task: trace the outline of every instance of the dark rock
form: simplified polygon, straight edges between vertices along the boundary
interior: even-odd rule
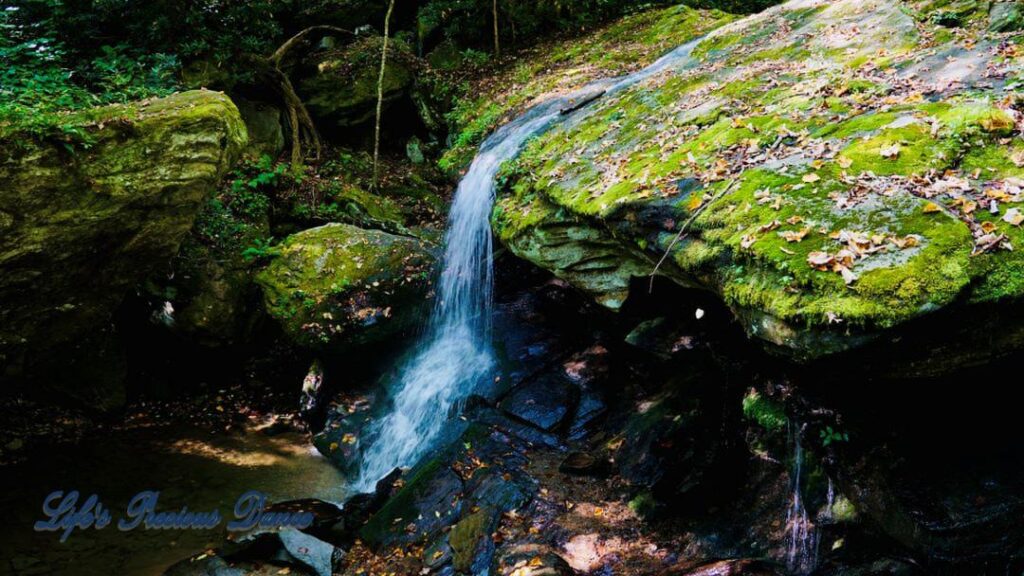
[[[465,416],[473,421],[493,427],[507,434],[533,445],[545,446],[553,448],[561,445],[560,439],[553,434],[540,430],[533,426],[513,419],[507,416],[502,412],[488,406],[478,406],[471,409],[467,408]]]
[[[491,561],[495,548],[491,535],[496,529],[500,520],[500,511],[493,508],[485,507],[467,515],[454,525],[448,535],[448,542],[452,550],[453,566],[456,571],[468,574],[484,574]]]
[[[423,564],[432,571],[436,571],[452,561],[452,548],[449,546],[447,538],[442,538],[424,550],[423,557]]]
[[[320,54],[310,64],[309,69],[315,71],[314,75],[299,80],[296,87],[314,118],[320,123],[341,128],[363,125],[373,120],[375,114],[382,38],[375,35],[359,39],[338,50],[333,50]],[[389,55],[383,87],[385,109],[403,97],[408,95],[414,84],[413,56],[404,45],[398,42],[389,42]]]
[[[764,561],[749,559],[729,559],[700,564],[689,561],[683,562],[669,568],[662,572],[660,576],[778,576],[783,573],[772,565]]]
[[[430,540],[444,528],[453,524],[459,519],[462,503],[463,484],[461,478],[452,470],[444,459],[436,457],[427,461],[411,471],[405,484],[360,530],[361,539],[372,546],[387,548],[396,545]]]
[[[723,413],[722,384],[715,372],[704,373],[695,365],[692,373],[667,381],[662,394],[637,405],[621,433],[612,443],[619,444],[613,455],[615,464],[621,476],[634,486],[650,490],[656,499],[676,504],[681,503],[680,497],[703,483],[708,474],[716,470],[724,455],[721,428]]]
[[[574,440],[580,440],[586,437],[592,430],[592,425],[606,413],[607,408],[601,394],[589,388],[583,389],[568,429],[569,439]]]
[[[594,476],[607,474],[608,462],[589,453],[576,451],[578,452],[572,452],[563,460],[559,466],[559,471],[568,474]]]
[[[374,492],[354,495],[347,500],[343,509],[341,518],[330,528],[330,536],[325,539],[339,546],[346,547],[350,546],[357,536],[359,530],[369,519],[373,515],[377,513],[398,490],[397,485],[402,476],[401,468],[397,468],[376,483]]]
[[[275,106],[267,103],[236,97],[233,99],[237,106],[248,131],[249,142],[244,152],[248,156],[258,158],[264,155],[276,158],[279,153],[284,149],[285,143],[281,111]]]
[[[498,550],[493,565],[493,573],[499,576],[560,576],[574,576],[575,572],[562,557],[551,548],[541,544],[529,543],[505,546]]]
[[[513,390],[500,402],[499,407],[506,412],[545,431],[551,431],[559,427],[566,417],[574,409],[579,396],[578,389],[562,375],[555,373],[541,376]]]
[[[202,555],[186,559],[176,563],[164,572],[164,576],[246,576],[252,574],[241,566],[231,565],[221,557],[202,554]]]
[[[317,450],[343,471],[350,472],[358,462],[361,446],[360,441],[365,430],[372,422],[373,396],[349,396],[340,398],[338,405],[328,411],[323,429],[313,437],[313,443]]]
[[[521,470],[489,466],[475,471],[466,484],[466,496],[474,507],[487,507],[503,512],[519,509],[532,499],[536,492],[536,483]]]
[[[661,317],[639,323],[626,337],[625,341],[629,344],[662,359],[666,360],[684,350],[692,349],[696,344],[696,340],[692,333],[679,324]]]

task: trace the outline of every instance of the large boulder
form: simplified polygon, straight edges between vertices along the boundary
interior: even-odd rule
[[[266,269],[257,275],[257,282],[263,289],[265,306],[272,317],[278,320],[288,337],[302,347],[323,348],[343,344],[350,346],[379,343],[418,326],[432,291],[432,269],[435,258],[428,243],[411,236],[401,236],[344,224],[333,223],[291,235],[280,247],[279,254]]]
[[[0,127],[0,267],[0,363],[13,378],[36,361],[47,360],[52,347],[70,343],[79,345],[84,337],[103,329],[128,290],[173,257],[199,210],[247,141],[245,127],[233,102],[221,93],[193,90],[165,98],[90,110],[62,117],[52,137],[28,136],[11,127]]]
[[[1004,81],[1021,71],[1021,53],[980,39],[968,48],[959,46],[920,14],[917,22],[901,1],[794,1],[716,30],[691,45],[667,71],[609,95],[529,144],[508,175],[508,185],[493,218],[499,236],[515,253],[555,272],[614,309],[628,296],[631,278],[655,273],[718,294],[751,333],[777,351],[806,360],[855,347],[937,310],[1017,302],[1024,291],[1024,246],[1024,140],[1020,139],[1017,83]],[[985,343],[994,350],[1017,346],[1021,339],[1014,342]]]
[[[298,82],[297,89],[313,116],[328,126],[343,128],[366,124],[373,121],[376,109],[382,45],[382,37],[364,37],[340,49],[328,51],[318,55],[314,64],[314,73]],[[389,44],[387,65],[383,83],[384,97],[384,106],[388,106],[409,93],[415,81],[414,56],[401,42],[392,40]]]

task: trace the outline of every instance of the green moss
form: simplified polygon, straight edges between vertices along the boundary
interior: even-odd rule
[[[280,322],[286,333],[299,344],[316,347],[341,341],[353,345],[379,340],[409,327],[417,321],[418,311],[425,305],[433,258],[426,245],[417,239],[341,224],[329,224],[292,235],[280,245],[277,255],[266,269],[257,274],[257,283],[262,287],[266,310]]]
[[[697,10],[681,5],[644,12],[631,16],[579,39],[554,45],[548,50],[540,51],[541,56],[521,61],[515,68],[498,72],[499,80],[490,83],[483,91],[468,85],[464,94],[457,100],[448,120],[455,136],[453,144],[438,163],[445,172],[454,173],[468,165],[478,146],[488,134],[531,102],[552,90],[569,91],[601,76],[616,76],[651,62],[666,52],[719,26],[735,19],[734,15],[714,10]],[[515,84],[514,91],[506,88]]]
[[[888,128],[869,138],[854,141],[843,150],[842,156],[852,161],[850,171],[854,173],[869,172],[879,175],[900,175],[909,176],[933,170],[941,171],[954,164],[960,147],[956,140],[932,136],[929,126],[919,123],[897,128]]]
[[[744,416],[771,433],[784,429],[788,423],[788,418],[782,405],[751,390],[744,398],[742,403]]]

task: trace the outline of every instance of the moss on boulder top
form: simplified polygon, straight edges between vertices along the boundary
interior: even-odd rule
[[[0,127],[0,365],[19,362],[25,349],[40,353],[50,346],[79,339],[103,326],[129,289],[172,258],[198,212],[247,141],[246,129],[231,99],[217,92],[191,91],[156,100],[101,108],[56,117],[52,137],[29,136],[11,127]]]
[[[284,241],[272,263],[256,277],[263,290],[266,308],[293,341],[306,347],[319,348],[340,344],[351,346],[382,342],[396,334],[415,328],[430,300],[432,269],[435,259],[427,244],[416,238],[335,223],[294,234]]]
[[[499,237],[517,254],[555,271],[614,309],[627,297],[631,277],[650,275],[667,250],[669,254],[657,272],[681,284],[716,291],[753,334],[800,358],[811,358],[856,346],[872,336],[958,302],[1001,303],[1024,295],[1024,256],[1012,248],[1024,246],[1024,141],[1020,137],[1020,77],[1024,56],[1018,37],[984,33],[984,22],[955,36],[914,11],[914,4],[888,0],[798,0],[717,29],[693,45],[691,56],[673,69],[599,101],[534,141],[506,171],[506,187],[492,218]]]

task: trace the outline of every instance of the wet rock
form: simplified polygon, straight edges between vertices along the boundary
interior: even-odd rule
[[[587,387],[581,391],[581,396],[573,415],[568,430],[568,437],[572,440],[580,440],[586,438],[593,430],[600,419],[607,411],[607,406],[601,394]]]
[[[435,258],[429,244],[411,236],[402,236],[335,223],[293,234],[280,246],[280,253],[256,279],[263,290],[266,309],[280,323],[289,339],[302,346],[323,349],[340,346],[356,347],[388,340],[418,326],[429,302],[431,285],[430,274]]]
[[[5,255],[0,266],[0,362],[5,368],[20,365],[28,371],[40,362],[52,362],[47,349],[76,341],[105,327],[128,291],[172,258],[200,210],[246,142],[246,130],[234,104],[222,93],[194,91],[139,103],[96,109],[61,119],[88,136],[90,146],[76,146],[73,154],[60,144],[9,134],[0,135],[0,220],[0,252]],[[89,380],[81,376],[76,386],[86,389]]]
[[[556,374],[546,374],[512,390],[500,403],[499,407],[506,412],[545,431],[554,431],[574,409],[579,395],[577,388],[562,375]]]
[[[565,560],[549,547],[541,544],[531,543],[504,546],[497,553],[493,567],[493,573],[502,576],[570,576],[576,574]]]
[[[404,486],[359,530],[363,541],[375,547],[388,548],[395,545],[428,541],[442,530],[458,521],[462,507],[461,498],[463,491],[463,480],[449,467],[446,461],[439,457],[427,461],[410,472]]]
[[[327,412],[325,423],[321,431],[313,437],[313,443],[317,450],[343,471],[351,471],[358,462],[358,457],[361,452],[362,445],[360,441],[364,433],[373,420],[374,395],[343,397],[336,406]]]
[[[484,507],[501,512],[507,512],[521,508],[533,498],[537,491],[536,482],[520,470],[516,469],[516,465],[523,462],[510,462],[507,458],[502,462],[503,466],[491,466],[476,470],[466,484],[465,491],[468,499],[474,507]]]
[[[429,547],[424,550],[423,557],[424,566],[432,571],[437,571],[452,561],[452,549],[448,542],[447,538],[442,538]]]
[[[491,426],[509,435],[533,445],[552,447],[559,447],[562,443],[556,435],[543,431],[529,424],[524,423],[509,417],[503,412],[485,405],[480,405],[467,408],[465,416],[475,422]]]
[[[454,525],[448,535],[448,542],[452,550],[453,567],[458,572],[466,574],[481,574],[485,572],[490,564],[494,551],[494,543],[490,535],[496,530],[500,517],[500,512],[494,508],[486,507],[467,515]]]

